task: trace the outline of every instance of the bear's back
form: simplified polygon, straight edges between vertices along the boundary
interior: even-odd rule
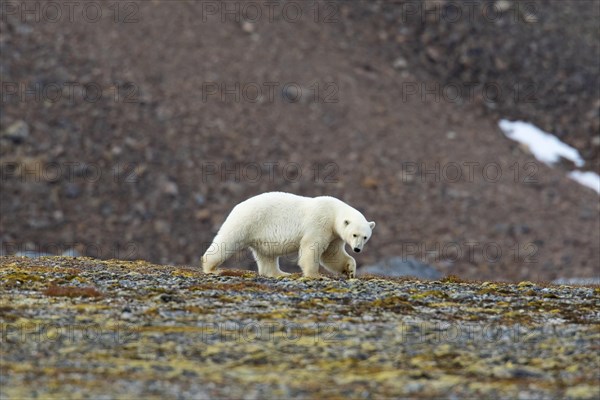
[[[294,242],[299,241],[306,229],[306,225],[310,223],[308,217],[312,198],[281,192],[269,192],[252,197],[237,205],[232,212],[229,218],[230,222],[238,228],[244,230],[246,239],[251,242],[255,240],[277,242]]]

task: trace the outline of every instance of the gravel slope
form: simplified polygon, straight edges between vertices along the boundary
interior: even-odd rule
[[[145,262],[101,261],[85,258],[48,257],[37,260],[15,257],[0,257],[0,320],[2,328],[0,395],[4,398],[34,397],[71,398],[274,398],[395,398],[402,397],[570,399],[597,398],[600,393],[598,355],[600,290],[596,287],[540,286],[525,281],[518,284],[464,282],[453,278],[442,281],[388,280],[374,278],[306,280],[297,276],[280,279],[258,277],[249,271],[232,271],[220,276],[206,276],[195,268],[153,265]]]

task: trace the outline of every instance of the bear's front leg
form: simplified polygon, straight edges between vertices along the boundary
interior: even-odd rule
[[[300,244],[299,255],[299,259],[298,263],[305,277],[312,278],[319,278],[319,261],[328,244],[318,240],[307,238],[303,238]]]
[[[348,279],[352,279],[356,277],[356,262],[354,258],[350,257],[348,257],[348,261],[343,272],[343,273]]]
[[[324,267],[330,271],[341,274],[350,279],[356,276],[356,260],[347,254],[344,247],[344,243],[341,239],[337,239],[332,241],[326,251],[322,254],[321,261]]]

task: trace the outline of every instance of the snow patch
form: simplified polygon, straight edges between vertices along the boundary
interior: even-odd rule
[[[503,119],[499,121],[499,127],[502,129],[506,136],[527,146],[533,155],[539,160],[551,166],[559,161],[561,157],[572,161],[576,166],[580,167],[584,165],[584,161],[577,150],[561,141],[555,136],[543,131],[532,124],[521,121],[510,121]]]
[[[600,194],[600,175],[594,172],[588,171],[583,171],[575,170],[568,173],[569,178],[573,179],[581,184],[594,190]]]
[[[510,121],[503,119],[499,121],[499,127],[507,137],[528,147],[529,151],[540,161],[550,166],[560,161],[560,157],[570,160],[578,167],[584,166],[584,161],[577,150],[561,141],[555,136],[545,132],[532,124],[521,121]],[[568,177],[585,186],[594,190],[600,194],[600,176],[596,172],[575,170],[568,173]]]

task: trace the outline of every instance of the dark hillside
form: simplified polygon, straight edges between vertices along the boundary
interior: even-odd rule
[[[590,20],[597,10],[585,2],[570,2],[563,16],[557,2],[545,3],[538,22],[502,22],[502,30],[476,20],[469,32],[457,25],[398,21],[398,2],[303,3],[303,16],[292,22],[281,14],[252,22],[209,13],[194,1],[144,2],[122,11],[116,23],[109,9],[94,23],[77,13],[73,21],[23,20],[18,13],[2,14],[0,72],[5,91],[0,113],[1,145],[0,241],[4,255],[32,249],[57,255],[73,248],[83,255],[101,258],[142,259],[160,263],[196,264],[230,209],[244,198],[266,191],[281,190],[311,196],[328,194],[341,198],[378,222],[375,235],[357,261],[361,266],[391,256],[415,257],[437,267],[442,273],[471,278],[520,281],[597,276],[600,263],[600,211],[597,194],[567,178],[563,170],[549,168],[502,135],[497,126],[497,116],[525,118],[559,134],[581,149],[589,161],[597,160],[597,152],[585,153],[598,116],[593,98],[598,79],[593,56],[598,46]],[[575,89],[522,106],[499,101],[489,114],[477,102],[423,101],[419,95],[405,96],[407,88],[433,80],[440,83],[497,78],[502,85],[528,79],[529,73],[555,88],[563,73],[566,87]],[[579,28],[578,46],[560,54],[561,65],[553,62],[566,44],[555,44],[559,36],[574,41]],[[535,47],[537,56],[523,64],[523,46]],[[249,268],[252,260],[245,254],[228,265]],[[498,46],[497,52],[482,48],[478,40]],[[552,28],[564,18],[564,31]],[[133,9],[133,20],[123,22]]]

